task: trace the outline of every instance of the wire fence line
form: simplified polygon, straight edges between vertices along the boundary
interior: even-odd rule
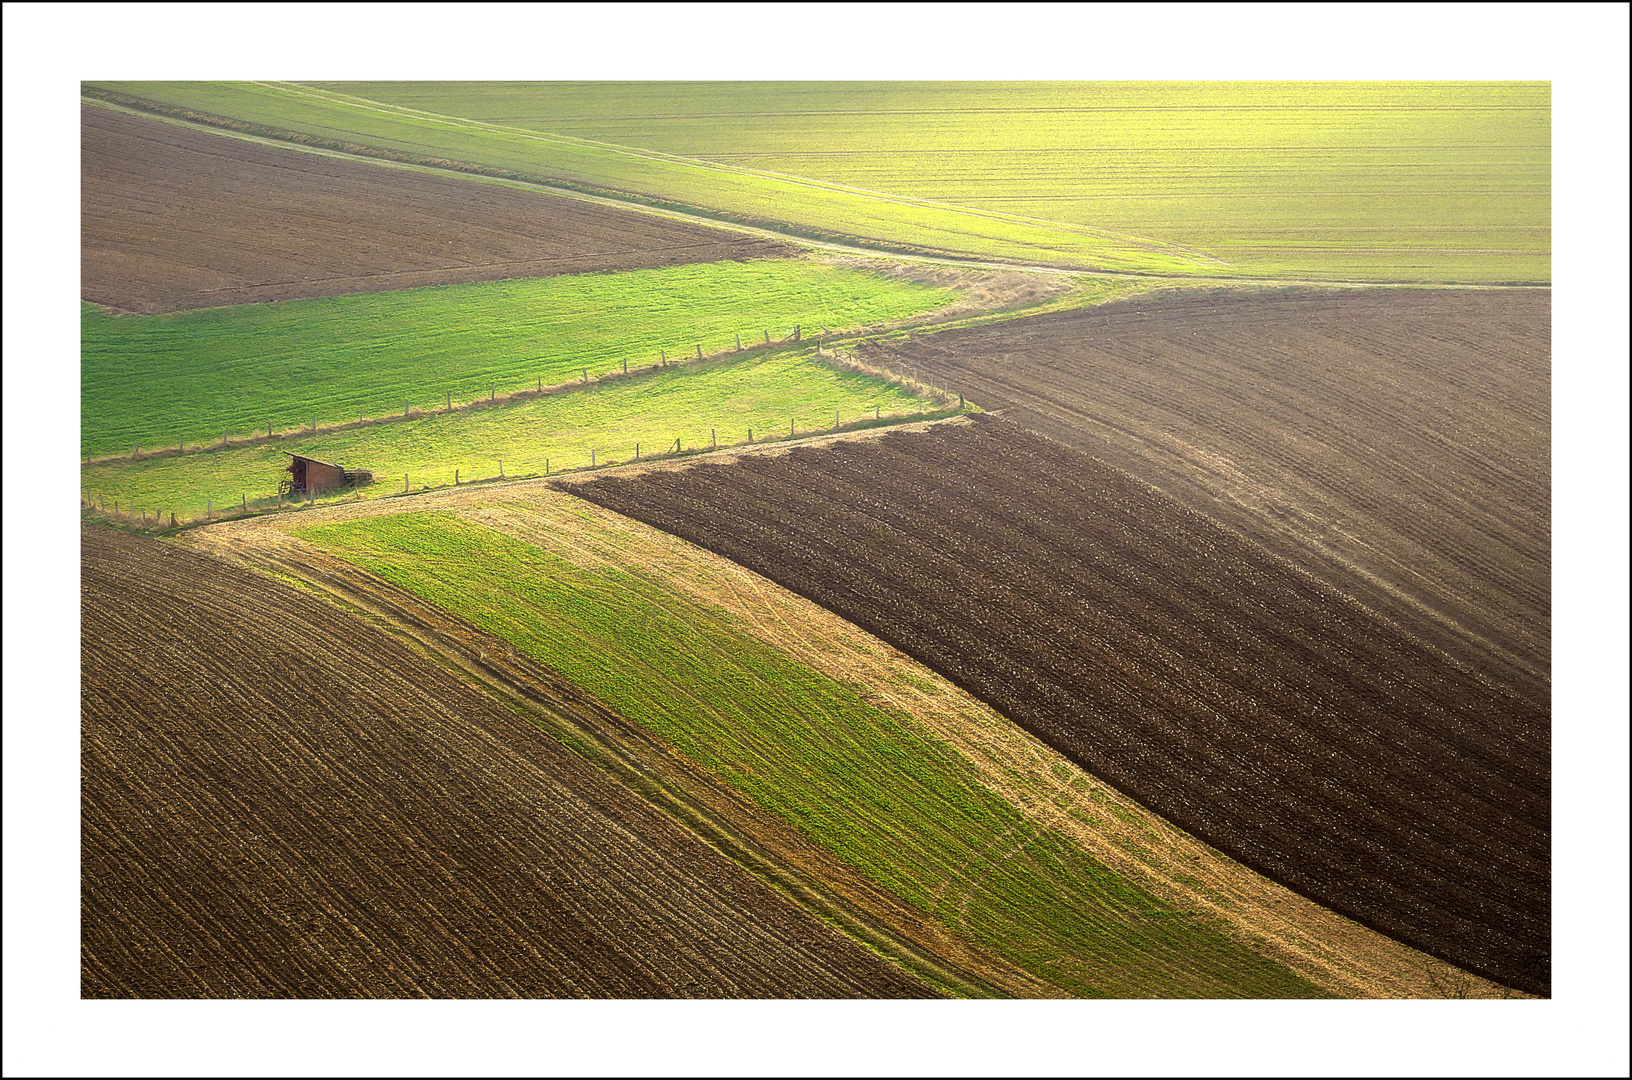
[[[202,524],[272,512],[296,510],[348,500],[394,498],[447,488],[529,480],[637,463],[656,462],[745,447],[781,443],[824,435],[943,418],[966,410],[964,397],[942,391],[919,395],[916,410],[885,412],[876,404],[871,414],[844,418],[842,409],[834,409],[832,425],[799,427],[796,418],[790,418],[787,431],[745,428],[741,438],[722,439],[719,427],[710,428],[708,441],[687,446],[683,435],[655,450],[643,450],[638,440],[624,447],[587,446],[563,456],[544,456],[541,463],[494,460],[498,468],[493,475],[466,477],[460,467],[445,477],[440,470],[423,469],[402,474],[402,487],[396,490],[396,477],[376,473],[369,482],[312,493],[263,495],[251,499],[246,491],[235,500],[206,499],[204,514],[184,513],[181,509],[141,506],[129,495],[104,492],[86,492],[81,494],[81,509],[115,524],[155,532],[186,528]]]

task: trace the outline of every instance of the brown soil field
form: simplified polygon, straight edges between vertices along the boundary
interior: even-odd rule
[[[858,358],[897,371],[911,368],[1020,423],[1132,473],[1301,566],[1444,650],[1546,705],[1550,698],[1550,293],[1543,290],[1170,291],[1080,310],[859,347]]]
[[[997,417],[977,416],[932,428],[703,462],[620,472],[557,486],[718,552],[837,613],[938,671],[1121,791],[1273,880],[1416,948],[1525,992],[1547,993],[1550,981],[1550,733],[1547,709],[1463,665],[1340,591],[1127,473]]]
[[[782,243],[537,192],[365,164],[223,136],[82,104],[81,178],[82,298],[111,308],[141,314],[266,301],[366,293],[426,286],[790,255],[798,250]]]
[[[177,545],[92,527],[82,530],[82,993],[83,997],[923,997],[934,992],[813,918],[639,797],[453,674],[363,620],[291,587]]]

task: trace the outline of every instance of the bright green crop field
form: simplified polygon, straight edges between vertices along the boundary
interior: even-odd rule
[[[394,414],[487,397],[495,385],[501,393],[601,374],[658,362],[661,349],[672,359],[734,348],[739,333],[744,345],[787,335],[796,324],[807,332],[883,323],[939,309],[958,299],[956,293],[851,269],[798,260],[763,260],[460,285],[143,316],[110,316],[82,305],[81,453],[89,458],[217,440],[262,432]]]
[[[299,530],[298,535],[509,641],[657,735],[831,852],[906,900],[1020,966],[1075,995],[1119,997],[1322,997],[1317,988],[1132,886],[1058,835],[1037,828],[980,786],[972,767],[909,716],[869,705],[856,690],[801,665],[738,628],[732,617],[691,599],[677,586],[624,566],[583,567],[501,532],[445,512],[384,515]],[[980,866],[981,886],[952,888]]]
[[[843,422],[917,411],[918,399],[893,384],[835,368],[806,356],[748,354],[590,385],[557,395],[522,399],[490,408],[465,409],[405,422],[356,428],[188,455],[101,463],[81,468],[81,494],[186,518],[201,516],[211,501],[217,509],[275,496],[288,451],[375,473],[377,483],[358,489],[365,499],[402,491],[405,473],[412,489],[454,484],[456,469],[462,481],[497,477],[502,466],[508,477],[588,466],[592,448],[600,465],[633,459],[637,442],[645,455],[664,451],[680,438],[684,450],[743,442],[752,428],[756,439],[787,435],[791,421],[802,434],[832,426],[836,412]]]
[[[548,83],[98,84],[127,94],[315,137],[362,144],[416,157],[440,157],[691,206],[710,214],[784,223],[796,231],[1059,265],[1153,272],[1389,281],[1540,282],[1550,281],[1551,93],[1548,83]]]

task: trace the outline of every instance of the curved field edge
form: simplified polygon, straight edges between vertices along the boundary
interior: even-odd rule
[[[867,702],[913,718],[937,744],[952,748],[973,768],[976,781],[1038,830],[1052,831],[1175,910],[1191,912],[1270,960],[1282,963],[1332,994],[1348,997],[1508,996],[1509,992],[1408,949],[1269,882],[1155,817],[933,673],[827,611],[722,558],[620,515],[521,482],[500,491],[444,491],[412,500],[425,508],[443,508],[562,557],[577,568],[618,568],[725,617],[728,626],[856,690]],[[294,523],[267,520],[220,525],[188,533],[188,543],[201,543],[231,558],[263,560],[272,551],[287,552],[278,563],[298,576],[303,565],[326,558],[288,535]],[[394,512],[388,507],[358,505],[303,514],[310,521],[349,520]],[[936,909],[964,919],[970,883],[959,877],[949,884]],[[490,657],[505,647],[488,646]]]
[[[287,85],[220,83],[201,88],[184,84],[133,84],[124,90],[85,84],[84,97],[200,124],[357,155],[541,184],[776,233],[794,239],[839,243],[883,252],[1129,273],[1216,274],[1231,272],[1227,263],[1175,244],[1013,214],[854,189],[828,183],[733,168],[641,150],[421,114]]]
[[[975,784],[955,753],[930,741],[903,718],[867,705],[852,691],[737,633],[703,607],[616,569],[584,571],[553,555],[455,515],[403,513],[333,526],[309,525],[299,535],[498,634],[676,747],[684,755],[942,925],[1074,994],[1089,996],[1308,996],[1315,988],[1210,930],[1187,912],[1169,910],[1127,885],[1051,831],[1034,829]]]
[[[412,649],[362,620],[288,586],[174,544],[89,528],[82,531],[82,995],[88,998],[365,998],[925,996],[927,989],[788,902],[618,784]]]
[[[1544,993],[1549,977],[1549,726],[1535,704],[1481,677],[1277,557],[1120,471],[986,413],[920,431],[902,428],[873,440],[833,440],[772,455],[740,454],[737,463],[629,470],[559,486],[703,544],[813,598],[941,671],[1100,776],[1262,872],[1399,939],[1521,988]]]

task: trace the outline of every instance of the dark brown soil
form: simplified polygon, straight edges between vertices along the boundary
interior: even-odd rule
[[[1269,877],[1418,948],[1519,989],[1545,994],[1550,980],[1550,734],[1548,709],[1485,678],[1325,583],[1117,468],[993,416],[776,453],[748,453],[731,463],[658,468],[556,485],[723,554],[822,604],[938,670],[1121,790]]]
[[[355,294],[426,286],[780,256],[796,250],[776,242],[530,191],[349,161],[254,143],[86,105],[82,107],[82,298],[117,310],[148,313],[297,298]]]
[[[1289,559],[1447,651],[1545,704],[1550,700],[1550,293],[1543,290],[1390,290],[1162,293],[1083,311],[1036,317],[862,349],[866,359],[893,368],[913,367],[1011,419],[1128,471]]]
[[[85,997],[927,997],[931,992],[809,916],[646,803],[483,695],[365,622],[289,587],[161,541],[87,527],[82,532],[82,992]]]

